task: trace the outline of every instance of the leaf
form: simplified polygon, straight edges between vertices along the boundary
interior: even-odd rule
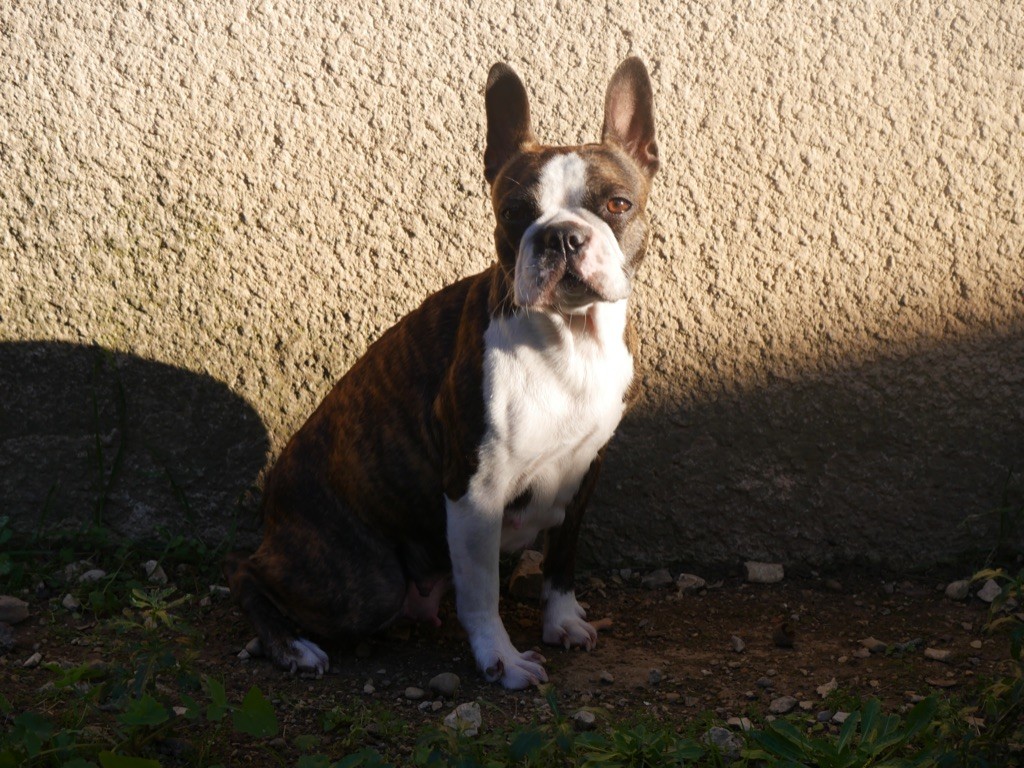
[[[197,700],[188,694],[182,693],[181,695],[181,699],[186,711],[181,715],[188,720],[197,720],[201,715],[201,707]]]
[[[228,710],[228,706],[226,692],[223,685],[213,678],[207,678],[206,681],[211,702],[207,708],[206,716],[208,721],[218,721],[222,719]]]
[[[870,743],[876,736],[875,731],[881,706],[877,699],[871,699],[863,709],[862,720],[861,738],[862,746],[865,742]]]
[[[110,752],[105,751],[99,753],[99,758],[102,768],[161,768],[160,761],[135,757],[130,757],[117,755]]]
[[[770,731],[754,731],[749,736],[773,755],[800,763],[805,757],[804,752],[775,730]],[[779,723],[773,723],[774,727]]]
[[[319,755],[304,755],[300,757],[296,763],[296,768],[329,768],[330,764],[330,760],[327,756],[318,754]]]
[[[510,746],[510,757],[516,762],[521,761],[530,755],[539,751],[543,743],[541,735],[536,731],[531,731],[533,730],[519,733]]]
[[[0,714],[9,714],[14,710],[9,700],[2,694],[0,694]]]
[[[275,712],[271,704],[263,695],[258,687],[254,685],[250,689],[243,700],[241,708],[233,713],[233,722],[235,729],[252,736],[259,738],[274,738],[278,733],[279,727]]]
[[[133,726],[153,726],[161,724],[169,719],[169,714],[166,708],[156,701],[152,696],[147,694],[140,699],[131,701],[125,713],[119,716],[119,720],[126,725]]]
[[[844,751],[855,733],[862,714],[858,711],[850,714],[844,722],[839,735],[836,746],[837,753],[840,754]]]

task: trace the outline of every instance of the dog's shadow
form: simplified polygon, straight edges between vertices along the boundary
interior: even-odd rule
[[[97,524],[134,540],[169,532],[221,541],[241,523],[242,538],[251,537],[255,524],[250,501],[269,448],[268,434],[254,407],[211,376],[99,347],[48,341],[0,342],[0,511],[10,517],[13,528],[27,534]]]

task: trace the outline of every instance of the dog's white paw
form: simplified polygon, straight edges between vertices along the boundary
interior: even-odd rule
[[[299,638],[290,642],[288,658],[288,667],[293,674],[298,673],[312,674],[319,678],[329,670],[329,657],[319,646],[311,641]]]
[[[486,665],[482,667],[486,679],[490,682],[500,681],[505,688],[512,690],[517,690],[547,682],[548,678],[546,671],[543,666],[546,660],[542,655],[534,651],[519,652],[511,645],[501,653],[496,652]]]
[[[567,648],[578,647],[588,651],[596,647],[598,635],[596,628],[586,620],[586,612],[578,603],[573,592],[551,591],[548,596],[544,612],[543,639],[546,644]]]

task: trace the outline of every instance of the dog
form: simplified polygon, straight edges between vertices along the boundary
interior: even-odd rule
[[[320,676],[329,668],[328,656],[314,640],[373,634],[402,617],[438,624],[438,604],[449,584],[454,586],[457,613],[484,677],[515,690],[546,682],[545,659],[537,651],[515,649],[499,615],[499,553],[525,548],[545,531],[542,638],[546,644],[592,649],[598,634],[574,595],[575,552],[583,513],[594,488],[606,446],[634,395],[634,333],[626,305],[650,236],[646,207],[650,185],[659,165],[650,77],[639,58],[628,58],[618,67],[607,86],[601,142],[579,146],[542,146],[532,132],[527,90],[512,68],[499,62],[490,69],[485,91],[487,131],[484,170],[494,207],[496,260],[487,270],[441,289],[383,334],[347,372],[285,447],[266,478],[262,507],[265,535],[255,554],[230,560],[225,568],[233,598],[254,624],[264,654],[281,667]]]

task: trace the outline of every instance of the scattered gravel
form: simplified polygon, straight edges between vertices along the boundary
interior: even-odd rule
[[[0,597],[0,622],[11,625],[24,621],[29,616],[29,608],[27,603],[15,597],[5,595]]]
[[[748,561],[744,564],[746,571],[746,580],[751,583],[770,584],[780,582],[784,579],[784,569],[782,564],[774,563],[765,563],[754,561]]]

